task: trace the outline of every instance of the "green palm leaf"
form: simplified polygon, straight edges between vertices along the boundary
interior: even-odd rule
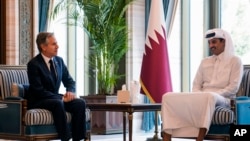
[[[89,37],[93,44],[90,48],[91,53],[89,58],[89,63],[91,67],[96,69],[97,74],[99,94],[103,94],[110,93],[116,84],[117,80],[124,76],[124,74],[119,74],[118,71],[119,67],[119,63],[121,59],[126,53],[128,49],[127,43],[128,41],[128,34],[125,13],[129,5],[133,0],[69,0],[61,0],[56,6],[51,15],[52,18],[55,18],[62,11],[67,11],[67,15],[69,19],[66,23],[70,25],[78,26],[82,27]]]

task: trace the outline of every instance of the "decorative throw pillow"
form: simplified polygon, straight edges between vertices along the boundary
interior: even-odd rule
[[[11,90],[12,96],[19,97],[24,97],[25,95],[26,90],[28,87],[28,85],[19,84],[15,83],[12,83]]]
[[[212,121],[212,124],[224,125],[233,123],[234,119],[234,112],[232,110],[219,106],[218,105],[215,109]]]

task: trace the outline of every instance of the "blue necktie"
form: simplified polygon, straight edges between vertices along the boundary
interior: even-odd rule
[[[49,61],[50,65],[50,71],[51,75],[55,82],[56,82],[57,79],[55,71],[54,65],[52,60]]]

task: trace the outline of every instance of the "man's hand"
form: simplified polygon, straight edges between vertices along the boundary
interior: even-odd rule
[[[63,97],[63,101],[65,102],[69,102],[76,98],[74,93],[70,92],[66,92]]]

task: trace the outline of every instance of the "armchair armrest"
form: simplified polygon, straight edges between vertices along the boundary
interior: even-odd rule
[[[249,97],[245,96],[241,96],[236,98],[234,104],[235,102],[235,124],[240,125],[245,125],[243,124],[249,125],[250,123],[250,108],[249,110],[250,105],[250,101]]]
[[[21,97],[14,96],[10,96],[8,97],[7,97],[3,100],[8,100],[6,101],[11,100],[25,100]]]
[[[23,100],[19,101],[21,100],[16,101],[18,100],[11,101],[13,100],[2,100],[1,102],[0,100],[0,105],[2,105],[0,109],[0,134],[11,134],[15,135],[24,133],[23,132],[23,129],[21,125],[22,125],[23,120],[22,116],[23,118]]]
[[[13,96],[5,98],[5,100],[1,100],[0,103],[0,105],[3,105],[8,106],[8,104],[14,104],[19,105],[20,110],[22,125],[26,125],[24,124],[25,122],[25,115],[27,111],[27,100],[22,98],[23,97],[18,97]],[[1,116],[1,112],[0,114]]]
[[[231,110],[235,112],[235,103],[236,99],[235,98],[231,98],[233,99],[230,99],[230,102]]]
[[[236,109],[235,105],[236,99],[234,98],[232,99],[230,99],[231,110],[233,111],[233,116],[236,117]],[[236,122],[236,118],[234,118],[233,121],[234,125]]]
[[[250,98],[246,96],[238,96],[238,97],[230,99],[231,111],[232,109],[235,113],[235,104],[236,100],[247,100]]]
[[[249,100],[249,97],[247,96],[241,96],[234,98],[230,99],[231,110],[235,112],[233,113],[236,113],[236,105],[235,107],[236,103],[236,100]]]

